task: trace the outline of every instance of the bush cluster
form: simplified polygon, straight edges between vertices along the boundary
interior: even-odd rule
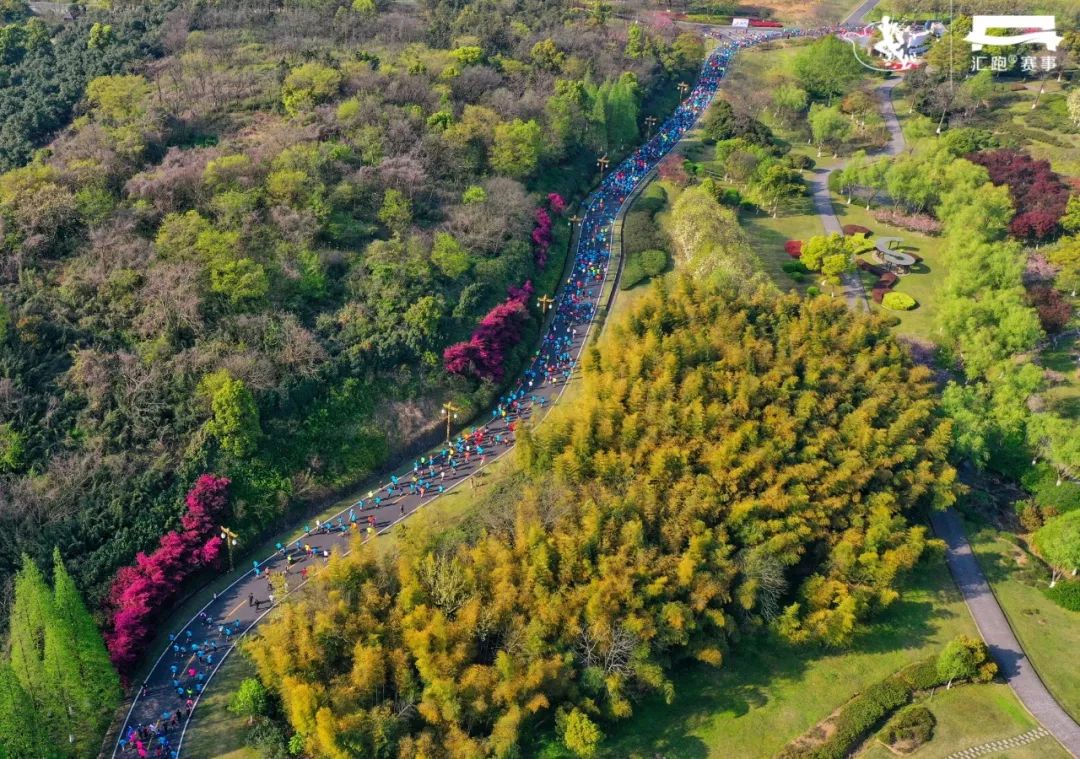
[[[898,311],[905,311],[914,309],[917,303],[913,297],[905,293],[896,291],[885,293],[882,300],[882,306],[887,309]]]
[[[624,267],[620,284],[621,289],[628,289],[648,278],[657,276],[663,273],[668,264],[668,255],[666,251],[658,249],[651,249],[628,255]]]
[[[936,721],[931,711],[925,706],[921,704],[914,704],[901,709],[886,725],[881,731],[878,736],[880,740],[890,746],[899,748],[905,752],[910,752],[930,740]]]
[[[1053,588],[1046,588],[1044,592],[1049,599],[1058,605],[1071,611],[1080,612],[1080,580],[1073,579],[1058,581]]]
[[[872,211],[872,215],[875,220],[884,223],[903,229],[931,236],[940,234],[942,230],[942,223],[928,214],[913,213],[907,214],[895,209],[880,209]]]
[[[845,759],[855,744],[859,741],[884,717],[910,699],[911,689],[895,675],[872,685],[847,703],[833,721],[834,731],[823,743],[812,746],[790,746],[780,753],[777,759]]]
[[[1063,481],[1058,485],[1058,477],[1053,467],[1046,464],[1039,464],[1028,469],[1021,477],[1021,484],[1032,496],[1044,518],[1069,512],[1080,508],[1080,486],[1070,481]]]

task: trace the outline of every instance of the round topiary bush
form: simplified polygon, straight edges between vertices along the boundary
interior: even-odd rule
[[[931,739],[936,721],[930,710],[921,704],[915,704],[906,707],[897,712],[878,734],[880,740],[895,750],[901,753],[910,753]]]
[[[819,287],[815,286],[811,286],[807,288],[807,296],[812,297],[816,297],[820,295],[821,291]]]
[[[915,299],[906,293],[894,291],[885,294],[882,300],[882,306],[887,309],[897,311],[913,310],[917,305]]]
[[[640,260],[641,268],[645,275],[651,277],[655,277],[664,272],[668,264],[668,255],[664,250],[656,249],[644,250],[640,255]]]

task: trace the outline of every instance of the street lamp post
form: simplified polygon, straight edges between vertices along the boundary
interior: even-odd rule
[[[538,305],[541,309],[542,315],[546,315],[547,311],[555,301],[551,297],[544,293],[538,300]]]
[[[599,167],[601,174],[605,173],[610,161],[606,154],[597,159],[597,166]]]
[[[684,98],[689,90],[690,86],[687,82],[680,82],[677,86],[681,96]]]
[[[644,120],[647,127],[647,134],[648,138],[651,138],[653,130],[657,122],[657,117],[650,115]]]
[[[233,554],[234,548],[238,543],[239,534],[224,526],[220,526],[220,538],[226,542],[229,560],[229,569],[231,573],[234,569],[234,558]]]
[[[446,442],[449,443],[451,430],[451,425],[452,419],[457,419],[457,412],[461,410],[461,409],[451,402],[449,401],[442,405],[442,413],[446,419]]]

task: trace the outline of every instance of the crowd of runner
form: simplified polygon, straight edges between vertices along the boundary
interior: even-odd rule
[[[350,535],[362,532],[369,539],[423,502],[445,492],[455,481],[464,478],[513,445],[517,426],[535,410],[553,402],[572,376],[594,317],[609,263],[611,229],[624,202],[708,107],[733,55],[740,49],[771,39],[835,32],[839,26],[810,31],[776,30],[748,33],[738,39],[722,38],[705,62],[697,84],[654,136],[610,171],[586,202],[572,271],[557,298],[551,323],[519,382],[499,399],[485,425],[458,435],[437,452],[414,460],[411,472],[391,476],[389,481],[329,520],[305,525],[303,536],[288,544],[277,543],[275,553],[262,562],[253,560],[253,576],[266,579],[266,598],[249,593],[246,602],[257,614],[274,606],[276,589],[287,592],[297,578],[299,585],[308,578],[309,562],[329,559],[330,549],[313,545],[312,535]],[[180,741],[174,741],[220,662],[239,636],[256,623],[214,619],[204,610],[179,633],[170,634],[171,660],[160,659],[155,671],[164,664],[169,681],[153,687],[156,716],[136,722],[134,705],[116,746],[121,754],[177,759]],[[149,679],[140,693],[141,700],[150,692]]]

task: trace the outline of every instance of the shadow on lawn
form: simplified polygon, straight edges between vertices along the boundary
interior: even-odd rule
[[[812,646],[800,647],[788,644],[774,634],[763,632],[748,636],[729,653],[727,660],[720,669],[694,663],[674,668],[670,678],[676,685],[675,701],[669,705],[657,696],[647,698],[636,705],[634,718],[614,732],[606,756],[626,756],[700,759],[710,755],[710,747],[695,732],[707,721],[718,716],[742,717],[754,709],[766,706],[773,697],[773,686],[786,682],[797,682],[804,677],[807,665],[823,656],[848,653],[873,654],[923,646],[939,626],[933,622],[955,614],[943,607],[947,590],[919,583],[930,594],[942,596],[939,604],[933,599],[899,599],[876,618],[873,625],[848,648],[840,649]],[[712,755],[723,746],[712,746]]]

